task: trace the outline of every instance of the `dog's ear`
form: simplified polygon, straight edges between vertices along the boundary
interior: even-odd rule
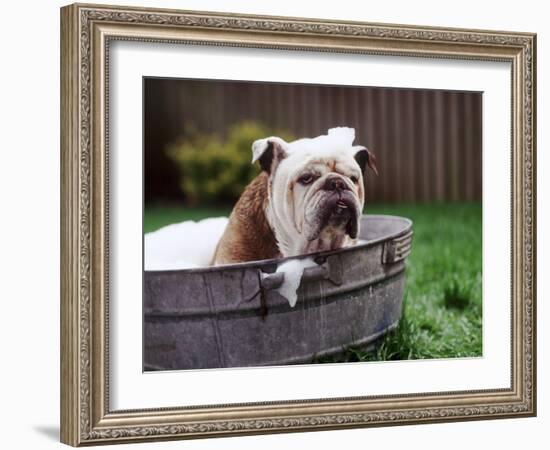
[[[356,150],[354,157],[360,167],[362,172],[364,173],[367,166],[378,176],[377,164],[375,155],[365,147],[361,146],[354,146],[353,149]]]
[[[260,167],[269,174],[273,173],[280,161],[287,157],[288,144],[281,138],[272,136],[272,137],[256,140],[252,145],[252,154],[253,152],[252,164],[259,160]]]

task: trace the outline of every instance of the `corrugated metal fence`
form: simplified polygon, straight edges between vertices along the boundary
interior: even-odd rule
[[[367,193],[369,202],[464,201],[480,200],[482,191],[482,93],[432,90],[307,85],[222,81],[145,79],[145,184],[146,200],[172,197],[178,193],[176,174],[172,163],[163,155],[165,146],[184,133],[190,124],[205,132],[221,132],[233,123],[245,120],[255,120],[277,129],[285,129],[298,137],[311,137],[326,133],[327,129],[336,126],[350,126],[356,129],[356,143],[366,145],[377,157],[380,177],[371,176],[367,181]]]

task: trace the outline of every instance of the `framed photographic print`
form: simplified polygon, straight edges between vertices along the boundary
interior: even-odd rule
[[[61,441],[78,445],[529,416],[536,414],[535,283],[536,35],[528,33],[457,29],[76,4],[61,9],[61,143],[62,200]]]

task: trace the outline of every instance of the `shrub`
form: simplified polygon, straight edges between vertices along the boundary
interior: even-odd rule
[[[257,164],[251,164],[252,155],[251,146],[255,140],[272,135],[276,135],[288,140],[292,140],[288,132],[274,130],[256,122],[247,121],[238,123],[229,127],[225,136],[214,133],[191,132],[184,138],[169,146],[166,153],[177,165],[179,172],[179,184],[188,204],[195,205],[201,203],[226,203],[236,201],[248,183],[258,174],[260,170]]]

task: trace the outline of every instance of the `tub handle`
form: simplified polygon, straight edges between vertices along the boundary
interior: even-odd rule
[[[382,264],[392,264],[396,263],[405,259],[410,255],[412,246],[413,231],[411,230],[405,234],[385,243],[382,254]]]
[[[338,255],[332,255],[327,257],[323,263],[316,266],[305,269],[300,282],[306,282],[317,281],[325,279],[330,281],[334,284],[338,286],[342,284],[342,267],[340,259]],[[270,290],[279,288],[284,282],[284,272],[267,273],[261,272],[259,277],[262,290]]]

